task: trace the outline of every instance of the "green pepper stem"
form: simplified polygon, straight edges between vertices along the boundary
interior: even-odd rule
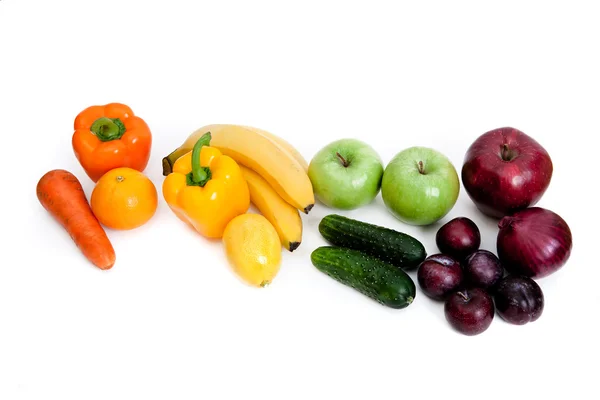
[[[122,137],[126,130],[125,126],[122,121],[118,118],[113,119],[106,117],[99,118],[91,125],[90,130],[98,139],[104,142],[109,141],[120,139]]]
[[[203,187],[211,178],[211,170],[207,167],[202,167],[200,164],[200,158],[201,148],[210,144],[211,137],[211,133],[207,131],[196,143],[192,151],[192,171],[188,179],[188,185],[195,185]]]

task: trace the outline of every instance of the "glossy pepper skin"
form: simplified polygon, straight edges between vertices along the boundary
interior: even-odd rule
[[[72,144],[76,157],[91,180],[97,182],[106,172],[119,167],[128,167],[143,172],[149,161],[152,143],[152,137],[150,129],[144,120],[134,114],[132,110],[126,105],[118,103],[109,103],[111,104],[90,106],[79,113],[75,119],[74,124],[75,131],[72,137]]]
[[[236,216],[246,213],[249,208],[250,202],[249,190],[246,181],[238,164],[231,158],[222,154],[218,149],[209,146],[211,137],[210,133],[206,133],[198,141],[192,150],[177,160],[173,166],[173,172],[168,175],[163,182],[162,190],[165,200],[173,212],[183,221],[189,224],[202,235],[208,238],[221,238],[228,223]]]

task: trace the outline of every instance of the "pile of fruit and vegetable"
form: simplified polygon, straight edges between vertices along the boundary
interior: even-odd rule
[[[256,287],[266,287],[276,279],[284,251],[292,252],[302,244],[303,216],[311,212],[316,201],[340,212],[327,215],[318,223],[318,232],[329,244],[313,250],[307,262],[327,276],[392,309],[405,309],[418,298],[417,291],[443,305],[447,322],[458,331],[470,336],[485,332],[496,314],[509,323],[520,325],[537,320],[544,310],[544,294],[536,281],[562,268],[570,257],[573,239],[567,222],[553,211],[535,206],[550,185],[553,169],[551,158],[539,142],[515,128],[500,128],[484,133],[471,144],[466,153],[460,176],[448,158],[432,148],[412,147],[397,153],[385,167],[375,149],[357,139],[341,139],[324,146],[309,163],[290,143],[269,132],[250,126],[218,124],[200,127],[163,160],[162,197],[174,215],[207,240],[220,240],[229,264],[242,281]],[[37,197],[44,208],[63,226],[85,257],[95,266],[106,271],[114,267],[117,257],[105,229],[126,230],[138,228],[153,218],[160,200],[155,184],[144,174],[152,147],[152,134],[148,125],[125,104],[113,103],[85,108],[75,117],[72,143],[74,154],[94,186],[89,202],[77,177],[67,170],[50,170],[37,183]],[[476,224],[466,216],[456,217],[439,228],[434,238],[438,249],[428,251],[418,239],[400,231],[343,216],[343,210],[353,210],[371,203],[380,192],[387,211],[402,223],[424,226],[434,224],[446,216],[457,202],[461,182],[480,212],[499,221],[495,252],[481,248],[481,234]],[[408,274],[416,271],[416,283]],[[251,203],[259,213],[250,212]]]

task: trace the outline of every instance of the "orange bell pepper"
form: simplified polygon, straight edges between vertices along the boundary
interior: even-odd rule
[[[106,172],[121,167],[128,167],[143,172],[147,165],[149,160],[152,142],[152,136],[149,128],[143,119],[134,115],[133,111],[126,105],[118,103],[112,103],[102,106],[97,105],[86,108],[77,115],[74,124],[75,131],[72,138],[72,144],[76,157],[89,177],[96,183]]]
[[[175,215],[195,229],[199,233],[208,238],[221,238],[228,223],[236,216],[246,213],[250,205],[249,189],[245,178],[238,164],[231,158],[221,153],[218,149],[209,146],[211,134],[206,132],[197,142],[192,150],[181,157],[173,164],[173,172],[168,175],[163,182],[162,191],[166,202]]]

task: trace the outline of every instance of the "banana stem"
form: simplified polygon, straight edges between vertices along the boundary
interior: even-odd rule
[[[172,152],[167,156],[163,158],[162,162],[163,170],[163,176],[166,176],[173,172],[173,167],[176,161],[190,150],[179,148]]]

